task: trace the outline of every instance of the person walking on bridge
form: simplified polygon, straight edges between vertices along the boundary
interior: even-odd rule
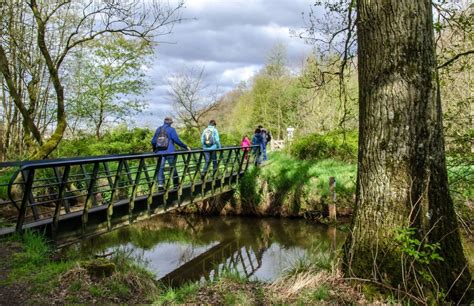
[[[253,154],[257,155],[256,156],[256,164],[259,165],[261,164],[261,157],[263,149],[261,148],[264,146],[264,142],[263,137],[261,133],[261,129],[259,128],[257,128],[252,138],[252,145],[257,146],[259,146],[253,149]]]
[[[248,153],[250,150],[251,142],[247,135],[244,135],[241,142],[241,146],[243,149],[245,157],[245,160],[248,160]]]
[[[259,125],[258,128],[261,132],[262,140],[263,141],[261,150],[263,155],[263,161],[266,161],[267,159],[267,152],[266,147],[267,149],[267,145],[271,140],[271,136],[270,132],[265,129],[262,125]]]
[[[161,160],[160,166],[158,174],[158,187],[163,189],[165,177],[164,173],[165,163],[166,161],[169,166],[174,168],[173,173],[173,181],[174,187],[177,187],[179,182],[179,178],[175,163],[175,155],[167,155],[174,152],[175,152],[175,144],[176,144],[184,149],[191,150],[191,148],[182,142],[179,137],[175,129],[171,126],[173,122],[172,118],[166,117],[163,125],[157,128],[151,142],[154,152],[165,155]]]
[[[210,160],[212,159],[213,165],[213,175],[217,170],[217,153],[214,151],[221,148],[221,145],[218,131],[216,127],[216,120],[210,120],[207,128],[203,132],[201,136],[201,142],[204,150],[205,164],[201,176],[204,177],[209,167]]]

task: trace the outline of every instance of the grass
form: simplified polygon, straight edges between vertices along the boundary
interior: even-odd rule
[[[24,233],[23,237],[17,236],[12,237],[11,240],[22,243],[22,251],[18,253],[13,254],[11,261],[11,272],[5,284],[10,285],[16,282],[20,282],[34,284],[31,288],[31,293],[38,293],[54,289],[58,284],[58,276],[72,267],[72,262],[62,261],[50,261],[51,250],[46,241],[42,236],[28,231]]]
[[[330,247],[321,243],[316,243],[303,255],[294,259],[290,267],[282,272],[282,277],[289,277],[298,275],[304,273],[311,272],[315,272],[322,271],[331,272],[336,269],[335,265],[336,265],[337,254],[329,248]]]
[[[279,188],[286,187],[293,188],[302,184],[310,188],[322,196],[327,196],[329,192],[328,186],[330,177],[335,177],[337,182],[336,187],[336,192],[341,195],[352,195],[355,191],[356,165],[351,163],[335,160],[327,159],[316,161],[303,161],[280,152],[271,154],[269,166],[263,168],[261,174],[275,190]]]
[[[282,152],[274,152],[269,157],[269,161],[259,168],[251,167],[239,183],[238,194],[244,208],[246,207],[269,211],[275,210],[289,212],[281,214],[298,216],[309,210],[321,211],[330,200],[329,189],[329,177],[336,177],[336,186],[337,202],[339,207],[351,207],[353,203],[353,196],[355,192],[356,170],[356,164],[335,160],[303,161]],[[265,211],[259,213],[265,214]]]
[[[163,286],[161,289],[162,290],[155,302],[159,304],[171,303],[173,304],[180,303],[184,303],[192,296],[196,294],[199,289],[199,283],[187,283],[177,288]]]
[[[15,243],[20,243],[22,250],[12,255],[11,260],[11,268],[8,279],[1,284],[7,286],[17,283],[27,287],[29,292],[39,304],[46,303],[60,296],[70,303],[88,303],[100,301],[104,303],[118,302],[131,303],[149,301],[157,294],[158,290],[154,275],[147,270],[144,261],[125,249],[116,251],[110,259],[95,259],[90,255],[86,258],[82,257],[73,250],[68,251],[67,259],[54,260],[52,256],[53,252],[44,237],[36,233],[26,231],[22,237],[18,236],[11,238]],[[111,276],[107,277],[98,276],[89,271],[87,266],[82,266],[83,261],[89,263],[94,261],[110,263],[115,270]]]
[[[314,290],[310,293],[309,298],[312,301],[318,301],[327,300],[330,298],[330,294],[329,289],[327,285],[322,285]]]

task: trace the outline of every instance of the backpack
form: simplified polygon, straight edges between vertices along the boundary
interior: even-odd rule
[[[212,130],[208,128],[206,128],[203,133],[204,143],[204,144],[206,147],[210,147],[214,145],[215,141],[214,138],[214,134]]]
[[[272,138],[270,133],[268,131],[266,134],[266,142],[270,142]]]
[[[155,136],[152,141],[153,151],[158,151],[165,150],[168,148],[169,144],[169,138],[166,132],[166,129],[162,127],[160,127],[159,131]]]

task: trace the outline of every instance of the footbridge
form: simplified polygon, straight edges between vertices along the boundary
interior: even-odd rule
[[[9,169],[16,168],[9,181],[0,185],[8,199],[0,203],[0,210],[9,212],[9,217],[4,225],[0,224],[0,235],[10,234],[16,232],[20,233],[27,229],[39,231],[63,244],[92,235],[96,235],[187,205],[208,199],[233,190],[241,177],[256,160],[256,155],[239,147],[226,147],[211,151],[197,150],[176,152],[168,154],[151,153],[33,161],[0,164],[0,168]],[[210,157],[209,169],[205,171],[206,157]],[[258,147],[253,147],[251,151],[257,151]]]

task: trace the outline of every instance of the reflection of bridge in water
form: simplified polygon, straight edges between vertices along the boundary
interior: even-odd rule
[[[262,257],[266,248],[249,245],[240,245],[239,240],[226,240],[214,246],[202,254],[187,262],[160,279],[165,283],[175,286],[188,281],[198,281],[202,279],[209,280],[215,279],[223,273],[236,271],[243,276],[249,278],[254,275],[257,270],[262,266]]]
[[[129,227],[125,227],[111,233],[83,240],[80,245],[80,252],[87,254],[107,254],[124,250],[132,256],[141,259],[165,284],[178,285],[188,281],[197,281],[207,279],[214,279],[226,272],[238,272],[240,276],[262,281],[271,281],[278,277],[283,269],[290,268],[301,259],[309,259],[306,253],[332,252],[343,242],[345,234],[332,227],[328,227],[303,220],[294,220],[274,218],[246,218],[221,216],[205,217],[194,215],[181,215],[168,214],[146,220]]]
[[[227,147],[213,151],[217,156],[217,170],[202,174],[205,161],[205,154],[203,150],[184,151],[167,154],[158,154],[154,153],[36,161],[0,164],[0,169],[18,167],[8,184],[0,184],[0,188],[8,188],[9,201],[0,202],[0,213],[5,209],[15,210],[14,219],[8,220],[16,226],[0,228],[0,235],[23,231],[29,229],[39,230],[63,243],[87,236],[96,235],[158,214],[162,214],[172,209],[232,191],[239,179],[256,159],[251,153],[246,158],[246,153],[239,147]],[[165,158],[171,159],[171,164],[166,163],[164,170],[165,178],[163,187],[160,189],[157,182],[161,164],[165,163]]]

